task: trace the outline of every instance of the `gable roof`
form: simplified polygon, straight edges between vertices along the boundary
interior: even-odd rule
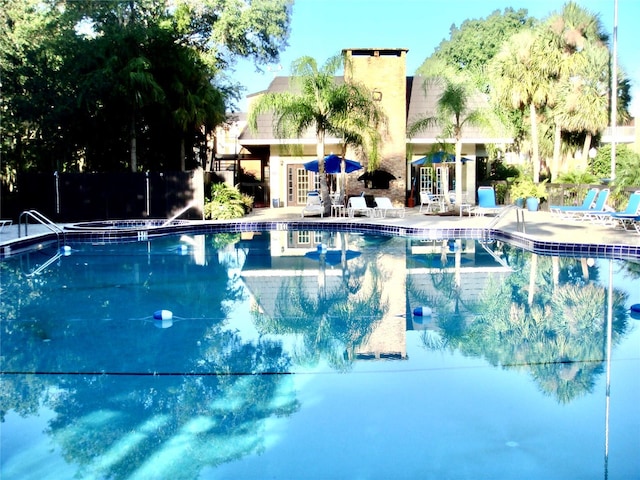
[[[437,116],[437,103],[445,88],[443,82],[431,81],[421,75],[413,78],[411,91],[409,95],[407,119],[407,126],[421,118]],[[462,130],[462,143],[511,143],[512,139],[504,132],[490,132],[485,128],[466,124]],[[433,143],[434,139],[440,139],[442,132],[441,127],[434,125],[423,130],[412,138],[408,138],[408,143]],[[469,98],[469,111],[490,107],[488,95],[478,94]],[[447,143],[451,143],[455,139],[448,139]]]
[[[443,85],[439,82],[426,82],[426,78],[421,76],[409,76],[406,83],[407,89],[406,102],[407,126],[421,117],[435,116],[437,103],[444,89]],[[316,144],[315,133],[310,129],[300,138],[281,139],[276,136],[274,126],[275,115],[271,114],[263,114],[258,116],[256,132],[246,126],[239,137],[239,142],[243,145],[300,144]],[[503,132],[495,133],[490,133],[479,127],[468,125],[462,130],[463,143],[511,143],[512,139]],[[277,76],[272,81],[267,89],[248,96],[250,106],[251,99],[266,93],[275,93],[294,92],[299,88],[291,81],[293,77],[285,76]],[[420,134],[408,139],[406,143],[421,144],[432,144],[442,140],[441,136],[442,130],[436,125],[423,130]],[[488,98],[484,95],[477,95],[471,99],[470,108],[475,109],[488,106]],[[326,144],[339,144],[341,139],[328,136],[325,140]],[[335,80],[337,84],[344,83],[344,77],[336,75]]]
[[[239,142],[244,145],[286,144],[316,144],[316,139],[315,132],[310,128],[302,137],[289,139],[278,138],[275,132],[275,114],[268,113],[259,115],[257,119],[257,130],[255,131],[246,126],[238,138]],[[299,87],[292,81],[293,77],[287,76],[276,76],[272,81],[267,89],[257,93],[248,96],[250,109],[251,99],[267,93],[272,93],[299,92]],[[341,140],[335,137],[328,136],[324,139],[326,144],[339,144]],[[335,82],[338,84],[344,83],[344,77],[335,77]]]

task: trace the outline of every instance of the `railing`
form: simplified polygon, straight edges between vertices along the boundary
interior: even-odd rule
[[[62,255],[59,248],[55,254],[44,263],[36,268],[35,270],[31,272],[26,274],[27,277],[31,277],[41,273],[43,271],[50,265],[60,258]]]
[[[181,209],[173,215],[166,221],[160,226],[164,227],[170,225],[171,223],[179,217],[190,209],[198,206],[196,201],[191,201],[190,203]]]
[[[35,210],[28,210],[22,212],[19,217],[18,236],[21,237],[22,235],[22,227],[23,221],[25,226],[25,236],[28,235],[28,227],[29,223],[27,219],[32,218],[43,225],[50,230],[56,235],[57,241],[58,251],[60,248],[60,237],[61,233],[64,237],[64,230],[52,221],[43,215],[39,212]]]
[[[485,228],[489,229],[495,227],[499,221],[503,219],[511,210],[516,210],[516,214],[517,218],[516,220],[517,224],[517,231],[525,234],[524,210],[512,204],[513,205],[506,205],[492,220]]]

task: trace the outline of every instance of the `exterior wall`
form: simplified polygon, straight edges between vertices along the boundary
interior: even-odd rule
[[[348,49],[343,51],[348,65],[345,69],[345,80],[359,82],[371,90],[387,116],[387,123],[382,139],[380,169],[394,174],[396,180],[391,181],[389,190],[371,190],[363,189],[363,184],[358,182],[355,186],[367,194],[382,196],[387,196],[396,204],[404,204],[407,192],[406,167],[406,106],[407,102],[406,85],[406,49]]]

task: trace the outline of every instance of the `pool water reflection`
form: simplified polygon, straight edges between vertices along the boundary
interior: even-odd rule
[[[38,251],[2,262],[0,411],[2,415],[0,474],[1,478],[270,478],[285,479],[548,478],[637,478],[640,474],[640,414],[635,404],[640,392],[640,322],[629,317],[629,305],[640,302],[639,265],[601,259],[541,257],[501,243],[466,239],[417,239],[322,231],[276,231],[237,234],[195,235],[110,246],[73,245],[72,251],[32,276],[53,252]],[[612,355],[607,364],[608,294],[612,294]],[[609,418],[606,414],[606,365],[610,366]],[[160,309],[166,311],[164,319],[153,318]],[[424,315],[413,315],[422,306]]]

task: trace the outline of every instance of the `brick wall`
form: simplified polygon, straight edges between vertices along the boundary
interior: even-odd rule
[[[396,180],[390,181],[390,189],[364,189],[362,182],[359,186],[364,193],[379,196],[388,196],[394,204],[404,204],[407,192],[406,141],[406,49],[349,49],[344,51],[349,66],[345,69],[345,77],[347,81],[352,80],[363,84],[373,92],[374,100],[379,101],[380,105],[387,116],[387,124],[381,133],[382,137],[380,169],[388,171],[395,176]]]

